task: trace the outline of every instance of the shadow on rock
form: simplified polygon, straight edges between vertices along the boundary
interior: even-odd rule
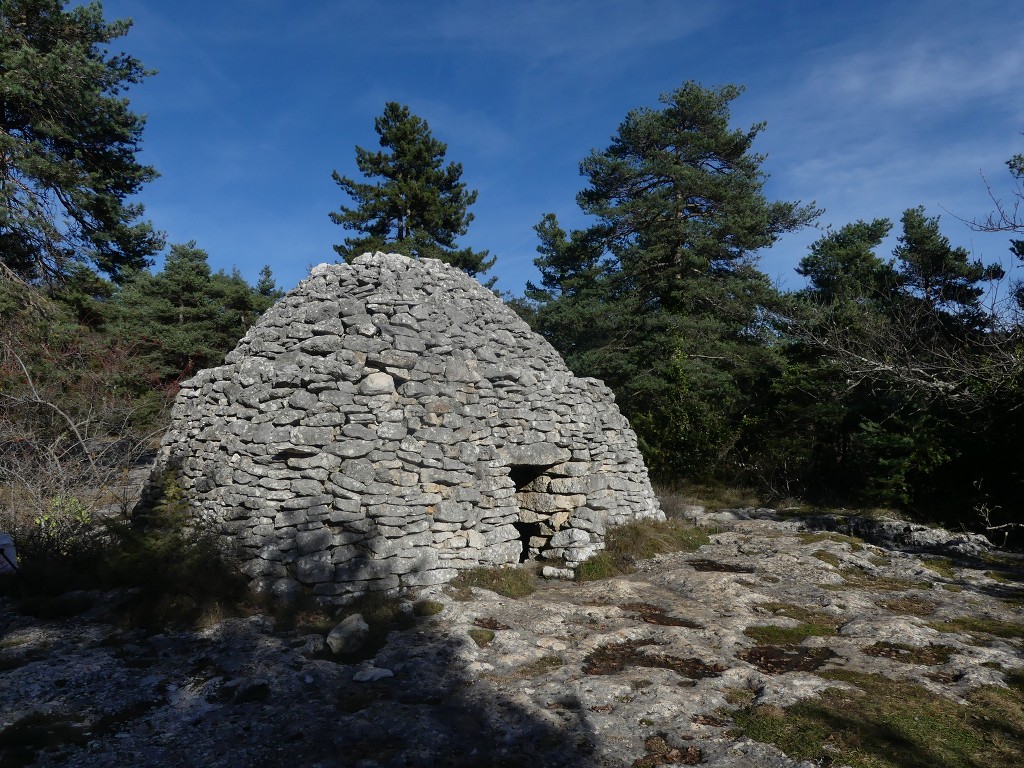
[[[361,766],[578,766],[590,764],[595,741],[578,700],[568,695],[541,709],[500,690],[471,668],[472,640],[464,633],[447,632],[442,617],[417,618],[411,628],[394,632],[374,659],[346,665],[324,656],[322,635],[293,630],[275,633],[272,620],[263,616],[225,620],[207,630],[148,634],[78,617],[44,624],[13,613],[8,604],[0,606],[4,625],[5,701],[0,707],[0,766],[167,766]]]

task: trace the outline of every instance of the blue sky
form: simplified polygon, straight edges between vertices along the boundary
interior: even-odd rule
[[[407,104],[448,147],[448,158],[464,165],[463,180],[480,194],[465,244],[497,255],[498,288],[518,295],[528,279],[536,279],[534,225],[545,212],[556,212],[565,226],[584,224],[573,199],[583,185],[577,164],[593,148],[605,148],[629,109],[658,106],[658,96],[694,79],[707,87],[736,82],[748,89],[733,105],[733,125],[769,124],[754,147],[766,155],[771,199],[813,201],[825,209],[822,226],[883,216],[897,221],[905,208],[924,204],[929,215],[942,215],[943,232],[987,262],[1006,258],[1007,236],[975,234],[955,219],[983,217],[991,208],[981,173],[1002,193],[1011,189],[1004,161],[1024,148],[1024,3],[989,0],[875,2],[702,0],[526,0],[501,3],[467,0],[371,2],[312,0],[106,0],[106,18],[134,18],[133,31],[113,44],[159,72],[128,92],[135,110],[149,116],[141,156],[162,174],[140,196],[149,217],[173,242],[198,241],[216,269],[237,267],[250,282],[269,263],[281,288],[292,288],[317,263],[336,260],[331,246],[349,234],[327,218],[345,199],[330,174],[356,175],[354,146],[377,147],[373,121],[388,100]],[[761,256],[762,269],[788,288],[801,284],[793,268],[820,231],[791,234]]]

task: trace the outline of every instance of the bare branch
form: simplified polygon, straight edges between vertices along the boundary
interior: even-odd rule
[[[860,327],[853,330],[849,314],[842,315],[829,308],[819,308],[810,319],[791,323],[789,329],[798,339],[817,349],[848,378],[851,389],[864,384],[889,386],[914,392],[930,401],[943,401],[958,408],[973,409],[982,407],[996,397],[1010,393],[1024,377],[1024,341],[1019,330],[976,331],[961,339],[938,332],[922,333],[921,329],[936,328],[940,319],[934,310],[919,309],[883,320],[871,315],[868,309],[856,319]]]
[[[28,398],[19,398],[0,392],[0,397],[18,402],[28,402],[49,409],[61,418],[75,438],[84,455],[88,457],[90,463],[95,467],[95,462],[85,438],[79,428],[79,424],[64,410],[54,402],[41,396],[32,376],[28,368],[22,359],[6,341],[0,341],[0,345],[11,358],[15,361],[22,371],[25,383],[32,396]]]

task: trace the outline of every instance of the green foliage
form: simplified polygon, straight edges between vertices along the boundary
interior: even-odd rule
[[[940,231],[938,218],[927,218],[920,207],[904,211],[898,245],[888,261],[875,253],[892,226],[887,220],[859,221],[829,233],[814,243],[796,271],[808,278],[808,286],[780,304],[780,374],[771,379],[767,393],[748,414],[748,428],[737,445],[744,476],[781,495],[805,496],[819,501],[917,508],[937,516],[943,507],[954,510],[962,522],[964,511],[980,503],[974,485],[979,478],[996,476],[995,485],[1015,476],[1012,471],[993,471],[1010,445],[992,439],[1002,428],[991,420],[1018,421],[1006,398],[1013,389],[1005,348],[980,302],[984,282],[1002,277],[1002,268],[969,261],[966,249],[953,247]]]
[[[372,152],[356,146],[356,165],[361,174],[376,183],[360,182],[333,172],[332,177],[354,205],[329,214],[333,222],[362,235],[345,239],[344,244],[335,246],[335,251],[348,260],[368,251],[388,250],[417,258],[436,258],[458,267],[473,276],[485,274],[495,262],[486,253],[456,247],[456,238],[466,233],[473,217],[467,210],[476,201],[477,191],[468,191],[462,179],[462,165],[454,162],[445,165],[446,144],[434,138],[426,121],[412,114],[408,107],[388,101],[382,115],[374,120],[382,151]]]
[[[923,580],[918,581],[874,575],[856,567],[841,570],[840,574],[845,582],[841,584],[821,584],[820,588],[831,591],[844,591],[850,589],[859,589],[875,591],[904,591],[912,589],[931,589],[931,583]]]
[[[24,610],[51,610],[68,602],[59,596],[76,589],[133,589],[132,597],[122,607],[126,620],[133,625],[156,630],[175,624],[199,625],[207,616],[244,611],[247,603],[246,580],[232,555],[223,548],[222,540],[214,531],[188,517],[179,485],[171,475],[165,480],[163,497],[146,516],[136,520],[109,519],[98,525],[81,506],[70,500],[63,501],[58,513],[78,523],[73,536],[45,537],[41,546],[32,546],[31,540],[19,539],[20,579],[6,587]]]
[[[836,628],[832,622],[826,623],[801,623],[793,627],[774,625],[751,626],[743,630],[743,634],[764,645],[797,645],[809,637],[831,636],[835,634]]]
[[[612,578],[616,576],[630,573],[635,570],[635,561],[628,555],[618,556],[603,549],[576,568],[575,577],[577,581],[597,581]]]
[[[77,428],[83,440],[113,435],[128,422],[141,430],[149,428],[154,413],[162,407],[163,394],[154,389],[155,381],[130,340],[99,332],[80,322],[73,309],[30,286],[0,280],[0,306],[4,319],[0,336],[0,406],[9,422],[17,422],[31,410],[38,429],[44,429],[48,435]]]
[[[126,201],[157,173],[136,160],[145,118],[132,112],[123,91],[149,74],[135,58],[122,53],[110,53],[108,44],[127,33],[131,21],[104,22],[99,2],[67,9],[61,0],[1,0],[0,13],[0,122],[0,265],[28,281],[59,281],[74,273],[77,265],[91,265],[116,279],[126,270],[142,268],[162,246],[162,239],[147,222],[139,221],[143,207]]]
[[[953,561],[944,557],[935,556],[933,557],[922,557],[921,562],[923,566],[935,572],[944,578],[951,579],[956,578],[957,575]]]
[[[862,551],[864,540],[854,536],[849,536],[832,532],[827,532],[823,533],[800,533],[796,535],[802,544],[818,543],[824,541],[828,541],[848,544],[851,551],[855,552]]]
[[[928,626],[940,632],[966,632],[978,635],[989,635],[1006,639],[1024,638],[1024,623],[1009,622],[985,617],[962,617],[946,620],[930,622]]]
[[[68,556],[82,546],[82,539],[90,535],[93,521],[92,511],[74,496],[60,495],[52,499],[48,510],[34,519],[39,540],[37,544],[41,549],[63,556]]]
[[[176,624],[196,625],[209,615],[241,611],[247,599],[247,580],[240,572],[238,563],[216,531],[188,515],[183,493],[174,475],[170,473],[164,480],[162,498],[149,513],[133,521],[112,523],[108,528],[110,546],[97,570],[102,584],[107,587],[131,587],[138,591],[128,605],[129,619],[133,625],[156,629]]]
[[[489,645],[495,639],[495,632],[487,629],[474,628],[467,631],[470,637],[478,647],[483,648]]]
[[[436,615],[442,612],[445,608],[445,604],[438,601],[430,600],[420,600],[413,604],[413,612],[416,617],[428,617]]]
[[[543,656],[535,660],[524,665],[516,670],[515,677],[521,679],[530,679],[553,671],[559,669],[565,665],[564,661],[561,657],[555,656]]]
[[[839,557],[834,553],[823,550],[818,550],[813,553],[814,557],[821,561],[834,567],[838,567],[840,563]]]
[[[649,463],[657,474],[697,476],[710,471],[728,453],[742,430],[742,419],[760,379],[774,366],[764,312],[777,300],[768,279],[756,269],[756,252],[813,220],[819,212],[812,206],[770,201],[764,195],[763,157],[751,149],[763,123],[744,131],[729,127],[729,104],[742,90],[730,85],[713,91],[691,82],[662,97],[662,110],[638,109],[629,114],[606,150],[594,152],[580,164],[589,186],[576,197],[582,210],[597,221],[588,229],[567,233],[549,213],[538,225],[541,286],[528,285],[527,298],[537,305],[532,322],[565,356],[572,370],[604,379],[616,392],[617,401],[636,429]]]
[[[983,283],[1000,279],[1005,275],[1000,265],[985,265],[980,261],[969,261],[969,252],[963,247],[953,248],[948,239],[939,232],[939,217],[931,218],[925,217],[923,206],[904,211],[902,219],[903,231],[893,255],[897,258],[902,294],[921,300],[930,311],[929,319],[952,320],[967,328],[989,325],[980,305],[980,299],[984,292]]]
[[[98,545],[92,518],[98,508],[115,508],[125,500],[122,490],[130,464],[151,447],[149,435],[166,410],[167,397],[129,344],[86,327],[76,320],[74,311],[31,286],[0,280],[0,303],[5,321],[0,328],[0,528],[16,535],[21,553],[41,561],[65,562],[73,569],[75,560],[89,560]]]
[[[256,288],[250,287],[236,270],[230,274],[210,270],[207,252],[190,243],[172,245],[162,270],[155,274],[142,270],[132,273],[113,295],[109,310],[111,332],[137,341],[140,351],[162,381],[170,383],[204,368],[218,365],[260,315],[280,296],[268,267],[263,268]]]
[[[877,219],[871,222],[858,221],[826,234],[810,246],[808,255],[803,258],[796,269],[797,273],[807,278],[808,286],[803,293],[817,303],[831,305],[849,301],[862,302],[866,300],[876,302],[884,299],[895,288],[896,278],[891,262],[884,262],[874,252],[890,232],[892,225],[888,219]]]
[[[754,489],[729,486],[721,483],[704,484],[683,481],[672,484],[671,490],[656,486],[656,491],[663,510],[669,519],[686,519],[687,515],[686,506],[691,505],[699,505],[709,510],[732,509],[765,506],[760,495]]]

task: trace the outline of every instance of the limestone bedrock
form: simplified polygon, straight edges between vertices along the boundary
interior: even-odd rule
[[[235,546],[255,587],[286,597],[304,588],[325,599],[343,601],[358,594],[440,584],[467,568],[516,564],[528,559],[560,560],[572,568],[603,548],[606,528],[640,518],[663,519],[633,433],[602,381],[574,376],[553,348],[489,290],[459,270],[439,261],[377,253],[362,255],[349,264],[321,265],[261,317],[220,367],[204,370],[181,386],[142,506],[152,503],[170,476],[179,483],[192,513],[212,523]]]

